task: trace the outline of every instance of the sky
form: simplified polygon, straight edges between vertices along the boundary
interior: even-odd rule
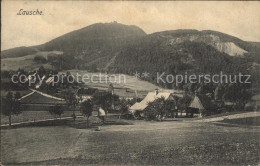
[[[198,1],[167,1],[163,2],[147,1],[68,1],[11,1],[3,0],[1,10],[2,19],[1,38],[1,50],[22,46],[29,46],[42,44],[71,31],[79,29],[95,23],[103,23],[116,21],[123,24],[131,25],[135,25],[141,28],[148,34],[159,31],[181,29],[214,30],[226,33],[247,41],[256,41],[260,42],[260,2],[254,1],[223,1],[219,2],[213,1],[202,2]],[[17,15],[20,9],[28,11],[37,9],[43,12],[44,15],[29,15],[25,16]]]

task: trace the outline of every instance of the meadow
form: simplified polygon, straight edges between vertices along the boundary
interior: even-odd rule
[[[259,148],[260,130],[256,127],[232,127],[216,125],[211,123],[205,123],[182,121],[154,122],[137,121],[129,121],[134,125],[104,125],[100,127],[100,131],[89,129],[78,129],[68,126],[34,127],[28,127],[2,130],[1,137],[1,144],[2,164],[7,165],[99,165],[103,164],[108,165],[255,165],[259,164]]]
[[[159,89],[160,91],[169,92],[174,92],[181,93],[181,91],[173,90],[168,90],[155,85],[147,81],[145,81],[141,79],[131,75],[119,74],[108,74],[111,78],[110,82],[108,77],[107,79],[105,73],[101,73],[89,72],[86,70],[69,70],[70,74],[71,73],[76,79],[78,74],[79,76],[79,81],[82,81],[82,77],[86,74],[89,79],[85,80],[85,86],[88,87],[97,88],[101,90],[107,90],[110,84],[112,83],[113,85],[115,94],[116,94],[122,97],[129,98],[137,97],[142,98],[146,96],[148,92],[152,92],[156,90],[154,89]],[[117,81],[114,81],[114,77],[117,78]],[[65,73],[68,71],[64,71],[60,73]],[[120,82],[118,81],[119,79],[120,77]]]
[[[48,64],[41,64],[34,62],[34,57],[37,56],[41,56],[47,58],[48,55],[52,54],[58,54],[56,55],[63,53],[59,51],[41,51],[34,54],[20,57],[11,58],[7,58],[1,59],[1,70],[5,70],[10,71],[10,70],[15,71],[19,69],[23,69],[27,71],[32,71],[37,69],[41,66],[42,66],[47,69],[52,69],[52,66]]]
[[[31,121],[35,121],[49,119],[59,118],[59,116],[50,114],[49,111],[43,110],[41,111],[22,111],[22,113],[18,115],[12,115],[12,123],[27,122]],[[8,116],[1,115],[1,125],[3,124],[7,125],[9,122]],[[60,116],[63,117],[71,117],[71,116],[73,113],[73,111],[64,111],[64,113]],[[77,115],[81,115],[79,111],[76,111],[75,114]]]
[[[117,88],[128,88],[134,90],[141,90],[152,91],[157,88],[161,88],[159,87],[146,81],[144,81],[140,79],[133,76],[122,74],[107,74],[110,76],[114,75],[112,76],[119,79],[116,80],[114,84],[114,80],[116,79],[112,78],[109,80],[111,81],[110,83],[108,78],[106,83],[106,75],[105,73],[89,72],[86,70],[69,70],[70,73],[76,77],[76,73],[77,74],[80,76],[86,75],[90,78],[92,77],[93,79],[86,83],[91,86],[103,87],[107,87],[112,81],[114,87]],[[62,72],[65,73],[66,71]],[[101,77],[98,76],[101,75]],[[124,75],[124,77],[121,76]],[[120,83],[119,81],[120,79]]]

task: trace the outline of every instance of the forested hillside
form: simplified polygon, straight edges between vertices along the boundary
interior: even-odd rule
[[[117,55],[118,51],[130,43],[134,42],[137,39],[142,37],[146,35],[146,34],[143,30],[136,26],[132,26],[120,24],[116,22],[111,23],[97,23],[75,31],[69,33],[57,38],[38,47],[41,50],[46,50],[50,51],[55,50],[66,52],[66,56],[70,56],[74,57],[75,61],[70,61],[70,63],[74,64],[75,68],[86,69],[94,69],[98,68],[101,69],[105,67],[110,61],[113,57]]]
[[[175,30],[159,32],[147,35],[143,30],[136,26],[130,26],[114,22],[112,23],[97,23],[75,31],[68,33],[46,43],[38,46],[16,48],[8,50],[2,52],[2,57],[7,58],[25,56],[29,54],[33,54],[38,51],[60,51],[64,53],[60,55],[54,55],[50,54],[45,57],[36,57],[42,61],[34,61],[34,63],[42,63],[51,66],[57,70],[77,69],[81,69],[93,71],[103,71],[129,74],[147,72],[152,74],[147,80],[153,82],[155,72],[164,72],[168,74],[181,74],[185,73],[192,74],[209,74],[223,72],[231,74],[236,74],[239,72],[252,74],[254,79],[258,81],[258,77],[260,62],[259,58],[260,48],[260,44],[256,42],[247,42],[232,36],[219,32],[214,31],[180,30]]]
[[[157,72],[176,75],[177,74],[218,74],[221,72],[228,74],[238,74],[239,72],[252,75],[252,79],[259,80],[259,57],[257,53],[260,53],[258,45],[243,41],[239,39],[222,33],[211,31],[181,30],[175,31],[168,31],[155,33],[142,38],[131,45],[128,45],[124,50],[120,52],[120,56],[117,56],[114,62],[109,69],[112,72],[132,74],[136,72],[142,73],[145,72],[149,72],[152,76],[147,80],[155,82],[155,77]],[[232,49],[227,47],[232,46]],[[220,46],[227,46],[221,48]]]

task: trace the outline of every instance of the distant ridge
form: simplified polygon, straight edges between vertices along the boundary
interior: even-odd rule
[[[187,29],[171,30],[147,34],[140,28],[134,25],[126,25],[115,22],[110,23],[97,23],[68,33],[54,39],[41,45],[29,47],[20,47],[2,51],[3,63],[5,58],[19,57],[37,53],[39,51],[59,51],[63,52],[62,59],[62,66],[59,58],[55,60],[52,65],[60,70],[65,69],[84,69],[96,71],[102,71],[131,74],[137,71],[141,72],[145,71],[149,72],[162,71],[170,73],[182,73],[186,72],[205,73],[215,73],[221,71],[225,71],[230,73],[239,71],[250,72],[257,73],[255,68],[260,62],[259,58],[260,48],[259,42],[250,42],[244,41],[236,37],[220,32],[209,30],[204,30],[200,31],[193,29]],[[47,62],[46,66],[51,66],[51,62]]]

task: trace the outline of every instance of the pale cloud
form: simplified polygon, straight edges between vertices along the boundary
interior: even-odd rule
[[[244,40],[253,41],[260,41],[260,2],[217,2],[213,1],[207,2],[200,2],[196,1],[192,2],[180,1],[167,2],[139,1],[113,1],[109,2],[91,1],[2,1],[2,49],[6,49],[21,46],[28,46],[41,44],[46,42],[68,32],[85,27],[94,23],[103,22],[109,22],[116,21],[125,24],[132,25],[136,25],[143,29],[146,33],[151,33],[159,31],[179,29],[194,29],[203,30],[207,29],[219,31],[235,36]],[[20,16],[16,15],[20,9],[29,10],[34,10],[38,9],[44,12],[44,16]]]

